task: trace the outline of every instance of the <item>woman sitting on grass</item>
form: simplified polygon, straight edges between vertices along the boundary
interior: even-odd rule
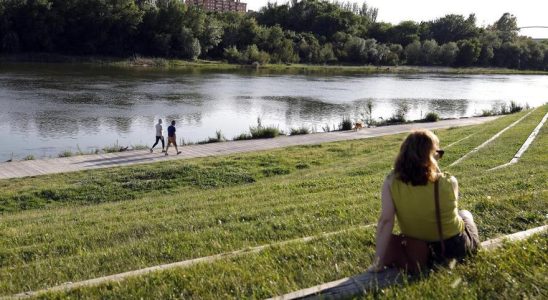
[[[396,159],[394,169],[385,179],[382,189],[382,211],[378,223],[376,238],[376,256],[369,271],[379,272],[385,267],[396,266],[414,272],[433,263],[440,262],[454,258],[460,260],[477,250],[479,243],[478,232],[471,213],[465,210],[458,210],[457,206],[458,194],[458,184],[456,178],[440,171],[437,162],[443,155],[444,151],[439,149],[439,141],[436,135],[427,130],[419,130],[410,134],[401,145],[400,151]],[[395,215],[397,219],[402,235],[392,235]]]

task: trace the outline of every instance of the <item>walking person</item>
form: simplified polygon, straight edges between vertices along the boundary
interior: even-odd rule
[[[167,156],[168,154],[168,150],[170,145],[173,144],[176,150],[178,156],[182,152],[178,150],[178,147],[176,141],[176,131],[175,124],[176,124],[175,120],[173,120],[168,128],[168,140],[167,147],[165,151],[165,155]]]
[[[163,135],[163,132],[162,119],[159,119],[157,124],[155,125],[156,131],[156,139],[154,145],[151,147],[150,152],[153,153],[153,149],[155,148],[159,141],[161,141],[162,145],[162,152],[165,152],[165,143]]]

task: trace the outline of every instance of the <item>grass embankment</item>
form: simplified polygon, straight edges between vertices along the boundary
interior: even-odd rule
[[[380,138],[283,149],[263,152],[158,164],[0,181],[0,206],[5,209],[0,224],[0,294],[7,295],[151,266],[311,235],[354,227],[359,224],[375,222],[379,209],[379,188],[392,163],[404,134]],[[362,272],[369,264],[374,242],[374,228],[352,231],[309,243],[295,243],[256,254],[139,277],[119,284],[109,284],[70,292],[71,296],[100,297],[161,298],[178,297],[225,298],[268,297]],[[542,225],[548,212],[548,194],[546,190],[548,143],[545,127],[519,164],[487,174],[485,170],[497,163],[508,161],[547,111],[545,105],[493,142],[493,149],[485,148],[450,170],[459,180],[461,188],[461,206],[475,213],[482,239]],[[448,149],[441,166],[447,165],[522,116],[524,112],[504,117],[484,125],[437,131],[442,143],[446,145],[475,133],[475,135]],[[492,286],[491,281],[474,283],[483,292],[482,286]],[[469,263],[486,265],[481,259]],[[531,257],[538,257],[533,244]],[[51,294],[46,297],[63,296],[68,294]],[[431,278],[420,284],[431,284]],[[517,144],[506,145],[507,139]],[[485,161],[487,154],[494,160]]]
[[[257,67],[252,65],[231,64],[224,61],[200,60],[191,61],[176,59],[135,57],[131,58],[72,56],[42,53],[27,53],[29,54],[5,55],[0,56],[0,62],[7,63],[60,63],[83,64],[99,66],[111,66],[127,68],[194,69],[209,71],[221,71],[256,70],[263,72],[282,73],[317,73],[340,74],[361,74],[390,73],[401,74],[424,73],[451,74],[493,74],[502,75],[506,74],[541,75],[547,75],[548,71],[532,70],[524,70],[501,68],[491,68],[475,67],[463,68],[441,67],[407,66],[383,66],[361,65],[324,65],[302,64],[268,64]]]

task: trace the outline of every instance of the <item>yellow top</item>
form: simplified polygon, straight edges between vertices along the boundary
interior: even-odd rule
[[[426,186],[414,186],[404,183],[398,179],[394,178],[390,191],[396,211],[396,215],[401,232],[407,236],[427,241],[439,241],[439,237],[436,217],[434,187],[434,183],[429,182]],[[452,176],[444,172],[439,179],[439,193],[440,211],[443,234],[443,238],[446,239],[456,235],[464,231],[464,222],[458,214],[457,201],[450,179]]]

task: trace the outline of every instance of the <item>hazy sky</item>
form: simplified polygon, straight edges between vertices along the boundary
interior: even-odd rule
[[[435,19],[450,13],[461,14],[466,16],[471,13],[475,13],[477,18],[477,25],[482,26],[491,24],[497,20],[503,13],[508,12],[513,14],[517,17],[519,26],[529,26],[533,25],[540,26],[548,26],[548,18],[546,14],[548,11],[548,0],[452,0],[448,1],[444,0],[368,0],[367,3],[372,6],[379,8],[379,13],[378,20],[393,23],[398,23],[403,20],[426,21]],[[548,29],[523,29],[520,34],[531,36],[537,38],[548,38]],[[254,10],[258,10],[268,2],[276,2],[276,0],[241,0],[248,3],[248,9]],[[278,3],[284,3],[288,0],[277,0]],[[363,3],[364,1],[353,0],[352,2]]]

